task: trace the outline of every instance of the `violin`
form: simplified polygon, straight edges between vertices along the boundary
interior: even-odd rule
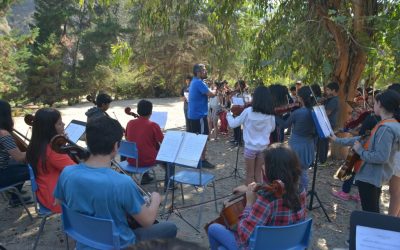
[[[292,111],[300,107],[301,106],[300,102],[295,102],[293,103],[292,103],[285,105],[280,106],[275,108],[274,110],[276,115],[281,115],[290,111]]]
[[[68,154],[72,160],[76,163],[80,163],[82,160],[86,160],[90,157],[90,152],[86,149],[82,147],[79,146],[67,138],[65,135],[60,134],[53,137],[50,142],[51,148],[56,152],[62,154]]]
[[[97,105],[95,100],[92,95],[87,95],[86,97],[87,101],[88,101],[94,104],[95,105]]]
[[[126,107],[125,110],[124,110],[127,115],[130,115],[134,117],[134,118],[138,118],[139,116],[139,115],[132,111],[130,107]]]
[[[239,217],[242,213],[246,205],[246,198],[245,193],[230,199],[228,201],[224,202],[224,206],[218,218],[205,225],[204,229],[208,232],[208,227],[213,223],[217,223],[225,226],[229,229],[236,230],[239,220]],[[254,190],[254,192],[259,192],[257,191],[263,190],[268,192],[272,194],[277,198],[281,198],[285,192],[285,187],[284,183],[280,180],[275,180],[270,184],[258,184]]]
[[[359,171],[360,166],[356,164],[360,159],[360,155],[355,152],[352,148],[350,148],[347,156],[344,163],[339,167],[335,174],[335,177],[342,181],[345,181],[351,178],[353,173]],[[361,136],[360,140],[365,140],[369,135],[370,137],[370,131],[367,131],[365,135]]]
[[[366,110],[359,114],[359,116],[355,119],[348,121],[345,123],[344,128],[346,130],[355,128],[365,120],[365,118],[373,112],[372,110]]]

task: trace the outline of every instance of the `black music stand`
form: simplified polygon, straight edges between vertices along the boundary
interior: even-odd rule
[[[173,212],[178,218],[179,218],[192,228],[199,233],[201,232],[188,221],[185,219],[179,210],[175,205],[174,201],[175,195],[175,186],[173,186],[172,189],[172,197],[171,206],[169,207],[167,212],[162,214],[162,216],[167,215],[165,220],[168,221],[168,220]],[[167,167],[166,171],[167,171],[168,180],[167,189],[170,187],[171,179],[170,180],[171,172],[174,173],[172,176],[173,176],[172,180],[172,184],[175,185],[175,168],[175,164],[171,163],[167,163]],[[183,192],[183,190],[180,191]]]
[[[309,211],[310,211],[317,208],[322,208],[323,211],[329,223],[331,221],[315,189],[316,180],[318,165],[319,149],[320,139],[321,138],[317,137],[317,142],[316,144],[317,150],[315,158],[313,165],[313,173],[312,186],[311,190],[308,191],[307,196],[310,196],[310,202],[308,207]],[[315,207],[313,207],[313,201],[314,195],[317,200],[319,205]]]

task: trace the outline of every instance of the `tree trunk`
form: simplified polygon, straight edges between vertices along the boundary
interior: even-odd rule
[[[357,86],[359,82],[367,61],[367,55],[360,43],[357,39],[361,37],[365,38],[370,36],[373,34],[367,34],[365,20],[365,11],[371,10],[372,12],[373,8],[366,8],[374,5],[374,1],[353,0],[352,5],[353,15],[352,20],[353,22],[352,33],[336,22],[334,22],[328,14],[328,10],[335,10],[338,12],[340,7],[341,1],[332,1],[311,1],[312,6],[314,6],[317,14],[323,21],[327,30],[333,36],[336,45],[337,57],[333,74],[331,79],[339,83],[340,88],[339,92],[340,110],[337,125],[338,128],[343,127],[344,122],[349,118],[350,108],[345,102],[349,100],[353,100]],[[343,159],[345,156],[341,150],[332,146],[331,156],[336,159]]]

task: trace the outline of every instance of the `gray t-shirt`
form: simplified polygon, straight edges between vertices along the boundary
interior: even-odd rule
[[[334,97],[329,98],[326,103],[325,106],[326,112],[331,111],[329,115],[328,116],[329,121],[330,121],[332,129],[335,129],[337,121],[337,119],[339,108],[339,100],[338,96],[334,96]]]

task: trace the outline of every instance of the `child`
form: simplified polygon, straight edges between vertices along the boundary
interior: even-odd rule
[[[243,123],[244,127],[244,142],[245,144],[244,153],[246,168],[246,184],[249,184],[255,181],[259,183],[262,181],[261,169],[263,164],[263,150],[266,149],[270,142],[269,140],[270,134],[275,128],[275,117],[272,115],[273,111],[272,98],[270,92],[267,87],[260,86],[255,89],[252,107],[246,108],[238,117],[234,118],[231,113],[226,114],[229,126],[233,128],[240,127]]]
[[[355,151],[359,154],[361,159],[360,166],[360,170],[356,173],[355,178],[359,191],[362,208],[365,211],[380,213],[380,200],[381,188],[383,183],[389,181],[393,174],[395,166],[395,155],[400,149],[400,125],[398,122],[400,119],[400,112],[399,108],[400,102],[400,95],[396,92],[392,90],[387,90],[375,96],[374,109],[375,114],[381,117],[381,121],[377,124],[371,132],[370,137],[363,147],[358,140],[360,137],[346,138],[337,138],[334,134],[330,138],[336,143],[352,146]]]
[[[339,108],[339,97],[338,99],[339,84],[336,82],[330,82],[326,87],[326,94],[328,98],[326,102],[325,103],[325,109],[330,123],[333,130],[335,130]],[[320,139],[319,149],[319,162],[323,164],[326,162],[329,149],[329,139],[327,138],[325,139]]]
[[[208,115],[209,122],[210,138],[216,140],[218,135],[218,115],[222,108],[221,105],[221,101],[220,96],[222,83],[215,81],[211,88],[214,93],[216,93],[216,95],[209,98],[209,117]]]
[[[232,92],[230,97],[241,98],[243,99],[243,102],[245,102],[245,96],[248,96],[247,91],[247,85],[245,81],[243,80],[238,80],[235,84],[235,90]],[[243,135],[242,130],[240,126],[233,128],[234,136],[234,137],[232,141],[231,142],[236,146],[241,145],[242,143],[243,138],[242,133]],[[231,108],[233,110],[234,105],[232,105]],[[234,103],[232,102],[231,102],[232,104]]]
[[[61,207],[55,204],[55,200],[53,196],[54,190],[60,174],[65,167],[71,165],[76,165],[67,154],[60,154],[53,151],[50,145],[50,142],[53,137],[58,134],[64,134],[64,124],[59,111],[52,108],[42,108],[37,111],[34,117],[31,140],[26,153],[27,159],[33,169],[38,187],[36,194],[38,199],[41,204],[53,212],[57,213],[61,213]]]
[[[314,104],[314,98],[312,97],[312,93],[309,86],[303,86],[298,91],[298,100],[302,107],[292,112],[288,119],[286,121],[278,120],[281,126],[286,128],[292,126],[292,134],[289,140],[289,145],[296,153],[300,160],[302,170],[301,183],[302,188],[307,190],[308,186],[308,179],[307,170],[313,162],[315,157],[315,151],[314,140],[316,135],[314,123],[311,114],[311,109]]]
[[[306,210],[305,206],[306,200],[306,193],[304,189],[299,189],[299,179],[301,172],[299,160],[295,153],[289,148],[280,143],[277,143],[270,146],[265,152],[265,165],[263,173],[265,179],[271,182],[275,180],[281,180],[284,184],[286,193],[280,198],[276,198],[272,193],[265,191],[259,191],[256,193],[253,191],[256,184],[252,183],[247,186],[241,186],[234,189],[234,192],[246,192],[246,206],[240,217],[237,227],[237,232],[231,231],[224,226],[216,223],[210,225],[208,229],[208,234],[211,250],[222,249],[221,246],[228,250],[245,249],[248,247],[250,237],[256,227],[260,225],[275,226],[283,226],[293,224],[302,221],[306,218]]]
[[[105,93],[101,93],[96,97],[96,101],[93,103],[97,106],[89,109],[85,114],[87,117],[87,122],[88,122],[92,119],[94,119],[103,116],[109,116],[106,112],[109,108],[112,101],[112,97]]]

